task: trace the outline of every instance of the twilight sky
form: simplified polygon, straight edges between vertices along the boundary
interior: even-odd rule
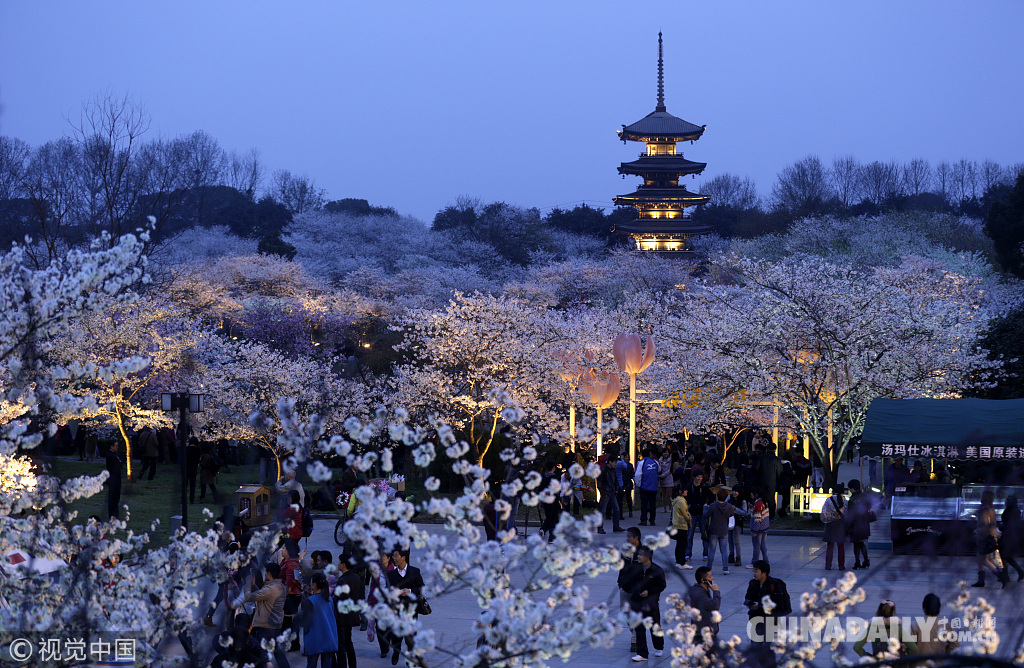
[[[431,221],[435,212],[462,194],[543,209],[581,202],[610,208],[612,196],[633,191],[640,179],[618,177],[616,166],[640,153],[641,145],[618,142],[615,131],[654,110],[658,30],[664,31],[667,111],[708,129],[702,140],[684,149],[688,158],[709,163],[704,178],[727,172],[751,177],[766,196],[780,168],[814,152],[826,160],[850,153],[862,161],[897,159],[1024,161],[1022,66],[1024,62],[1024,3],[1014,0],[795,1],[552,1],[264,2],[68,2],[0,0],[0,132],[37,145],[68,133],[66,118],[96,93],[132,94],[152,116],[151,138],[206,130],[226,149],[259,149],[268,168],[312,176],[331,198],[356,197]]]

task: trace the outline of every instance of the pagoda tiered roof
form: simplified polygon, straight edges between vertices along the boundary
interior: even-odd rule
[[[620,164],[618,170],[619,174],[639,175],[650,174],[675,174],[679,175],[700,174],[706,167],[707,163],[696,162],[685,159],[682,155],[672,154],[668,155],[643,155],[637,160]]]
[[[662,109],[652,112],[640,120],[628,126],[624,125],[622,130],[618,132],[618,137],[624,141],[663,142],[694,141],[700,138],[707,126],[698,126],[675,116]]]
[[[669,187],[650,187],[640,186],[635,192],[615,197],[613,201],[617,206],[654,204],[663,202],[687,207],[704,204],[710,201],[710,196],[703,195],[690,192],[683,186]]]

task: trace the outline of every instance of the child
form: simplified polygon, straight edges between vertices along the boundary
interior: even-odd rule
[[[753,554],[752,561],[761,560],[768,561],[766,542],[767,534],[769,530],[770,516],[768,505],[764,500],[764,489],[758,488],[755,492],[756,499],[751,512],[751,534]],[[754,567],[748,563],[747,569]]]

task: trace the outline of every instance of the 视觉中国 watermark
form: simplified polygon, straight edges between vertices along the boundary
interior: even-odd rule
[[[750,619],[747,625],[747,637],[754,642],[772,642],[781,637],[791,641],[816,643],[845,642],[856,642],[863,639],[867,642],[884,642],[893,636],[910,642],[926,641],[944,641],[964,644],[981,640],[995,630],[995,618],[969,620],[958,618],[913,616],[881,618],[877,617],[868,619],[854,616],[838,616],[827,619],[810,616],[789,616],[785,617],[757,617]]]

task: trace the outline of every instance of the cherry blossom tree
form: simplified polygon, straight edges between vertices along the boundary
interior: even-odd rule
[[[876,397],[952,396],[976,379],[998,371],[998,365],[972,346],[979,332],[1001,306],[980,289],[979,280],[953,275],[935,266],[909,263],[899,268],[867,271],[812,259],[782,263],[742,260],[732,268],[739,286],[706,284],[676,298],[663,336],[674,342],[681,350],[716,356],[723,362],[716,371],[721,385],[745,386],[750,397],[779,402],[780,409],[800,428],[825,463],[830,481],[834,481],[835,467],[851,439],[860,434],[869,402]]]
[[[464,434],[478,462],[483,461],[505,421],[501,406],[495,406],[488,398],[489,391],[500,385],[520,402],[532,427],[548,424],[548,432],[557,432],[557,419],[550,406],[548,389],[557,376],[544,351],[545,344],[559,343],[560,338],[545,329],[540,322],[543,311],[531,307],[519,300],[477,294],[471,296],[459,295],[442,311],[411,310],[398,319],[396,327],[403,327],[406,337],[402,347],[418,356],[421,361],[403,365],[397,370],[398,386],[397,402],[422,417],[439,408],[441,415]]]
[[[435,416],[415,423],[406,409],[394,406],[361,419],[322,415],[316,378],[327,376],[256,343],[232,343],[212,336],[196,345],[203,354],[191,371],[224,393],[237,392],[236,413],[257,407],[248,424],[256,433],[275,433],[285,469],[303,467],[313,480],[325,481],[331,473],[315,456],[328,451],[364,471],[379,463],[385,473],[394,469],[389,449],[373,452],[369,445],[382,437],[409,449],[414,466],[426,469],[443,453],[461,484],[454,497],[437,495],[414,502],[389,498],[370,485],[355,491],[361,505],[343,529],[355,553],[368,564],[382,551],[415,546],[428,581],[425,593],[431,599],[459,589],[472,591],[478,606],[476,620],[483,642],[457,646],[438,638],[401,603],[399,590],[383,589],[380,604],[349,603],[385,629],[417,641],[406,658],[425,668],[443,661],[462,666],[545,666],[563,662],[584,647],[610,647],[616,636],[642,619],[593,598],[591,580],[620,566],[623,552],[614,545],[594,545],[597,516],[577,520],[564,513],[550,543],[536,535],[520,541],[501,531],[496,542],[485,540],[480,527],[488,495],[498,496],[487,469],[478,463],[471,443],[457,439],[454,428]],[[35,644],[48,637],[101,640],[108,636],[140,638],[142,658],[162,667],[175,661],[153,650],[171,638],[191,639],[188,664],[207,665],[210,652],[195,612],[208,575],[267,558],[275,546],[276,532],[260,532],[246,549],[229,556],[217,550],[218,532],[178,532],[167,547],[152,548],[146,534],[125,533],[125,522],[79,522],[66,504],[99,492],[106,474],[61,482],[42,476],[16,503],[20,516],[0,516],[0,553],[26,552],[29,568],[50,560],[58,567],[49,577],[26,577],[4,583],[0,613],[0,647],[25,637]],[[47,366],[44,361],[61,330],[110,308],[109,299],[138,281],[140,247],[130,236],[100,250],[71,253],[64,268],[30,269],[18,247],[0,259],[0,353],[5,423],[0,428],[0,456],[9,457],[20,447],[31,448],[42,439],[27,432],[27,419],[48,410],[71,414],[77,406],[83,412],[103,400],[93,395],[60,395],[53,383],[94,378],[84,368]],[[499,364],[553,344],[564,349],[573,334],[580,334],[579,346],[605,340],[602,322],[631,321],[639,331],[637,308],[609,314],[594,309],[556,316],[509,299],[473,297],[483,303],[473,308],[502,324],[501,307],[528,324],[488,340],[493,345],[516,346],[515,335],[532,337],[506,356],[489,353]],[[955,319],[935,303],[954,295],[971,295],[977,284],[917,270],[887,279],[913,298],[900,303],[919,323],[946,316],[944,324],[960,326],[959,335],[970,333],[970,318]],[[694,612],[674,598],[663,631],[682,641],[672,665],[734,666],[746,663],[737,638],[696,644]],[[745,273],[747,288],[704,285],[662,305],[671,311],[684,300],[702,315],[701,301],[721,288],[721,303],[730,303],[731,291],[748,293],[749,306],[784,302],[767,279],[792,276],[792,268],[759,274],[752,264]],[[830,587],[824,580],[799,600],[804,611],[826,621],[863,597],[850,573]],[[442,332],[484,332],[478,312],[458,319],[458,302],[445,313],[422,312],[426,323],[420,337]],[[534,472],[499,489],[506,494],[519,494],[528,507],[554,500],[561,490],[558,480],[547,484]],[[518,424],[530,416],[507,391],[490,390],[486,399],[507,424]],[[807,662],[822,648],[783,637],[775,648],[780,655]],[[141,373],[151,360],[125,356],[106,365],[111,375]],[[994,610],[985,601],[971,602],[966,592],[956,604],[973,619],[991,620]],[[529,467],[539,454],[531,446],[501,452],[501,460]],[[277,383],[277,395],[296,398],[252,400],[250,383]],[[439,521],[440,532],[411,521],[414,511]],[[644,541],[653,548],[667,544],[667,535],[651,532]],[[597,476],[597,466],[570,468],[571,477]],[[600,368],[610,363],[610,350],[599,348],[592,361]],[[998,647],[998,636],[987,636],[980,651],[991,652]],[[21,459],[12,464],[23,488],[28,488]],[[512,508],[497,500],[494,511],[504,517]],[[440,481],[430,476],[426,488],[436,492]],[[653,333],[661,342],[673,327]],[[720,360],[734,359],[706,346]],[[448,323],[430,324],[430,319],[448,317]],[[273,642],[288,642],[287,632]],[[948,379],[931,379],[939,387]]]
[[[83,383],[80,375],[57,386],[69,394],[95,398],[96,404],[70,415],[58,415],[58,421],[78,417],[113,426],[123,440],[129,480],[133,475],[133,449],[129,431],[144,426],[173,425],[173,420],[159,408],[158,390],[172,386],[191,361],[192,351],[199,334],[183,314],[172,306],[151,298],[141,298],[130,304],[109,303],[103,310],[81,315],[70,322],[66,329],[53,338],[50,355],[54,362],[66,366],[74,365],[82,369],[89,382]],[[113,371],[110,366],[126,356],[145,360],[145,367],[127,374]]]
[[[190,416],[196,425],[217,436],[251,441],[272,452],[276,458],[279,478],[282,470],[282,462],[290,453],[279,438],[277,406],[282,397],[298,397],[291,410],[305,419],[316,413],[326,428],[340,429],[345,417],[368,414],[374,398],[378,403],[381,395],[375,386],[337,377],[331,370],[331,365],[305,356],[289,356],[266,345],[247,341],[236,342],[209,335],[197,347],[196,368],[191,375],[190,386],[199,387],[216,400],[208,402],[203,413]],[[269,417],[268,428],[255,428],[249,418],[256,411]]]
[[[28,576],[5,579],[0,598],[0,646],[8,647],[13,640],[23,637],[37,646],[46,637],[113,641],[113,637],[132,636],[142,641],[141,655],[156,658],[152,649],[167,638],[189,630],[193,611],[199,602],[197,586],[209,567],[225,567],[218,554],[216,533],[181,535],[166,548],[144,551],[148,536],[125,532],[126,523],[116,519],[109,522],[72,524],[77,516],[66,504],[99,493],[108,473],[62,481],[27,468],[25,459],[14,453],[20,449],[30,450],[41,442],[43,434],[30,432],[28,421],[48,412],[85,415],[104,399],[90,394],[62,394],[54,384],[75,381],[91,383],[108,375],[140,373],[149,362],[143,358],[123,357],[91,370],[80,364],[62,366],[44,363],[57,338],[78,320],[103,313],[115,296],[127,305],[133,297],[124,291],[141,279],[142,242],[130,235],[115,241],[102,240],[95,248],[71,251],[61,264],[33,270],[20,246],[0,257],[0,359],[3,377],[2,412],[6,419],[0,426],[0,465],[3,471],[4,496],[0,518],[0,553],[26,555],[25,569],[56,568],[48,577]],[[138,559],[135,565],[113,562],[113,557]],[[261,541],[252,550],[266,550]]]

